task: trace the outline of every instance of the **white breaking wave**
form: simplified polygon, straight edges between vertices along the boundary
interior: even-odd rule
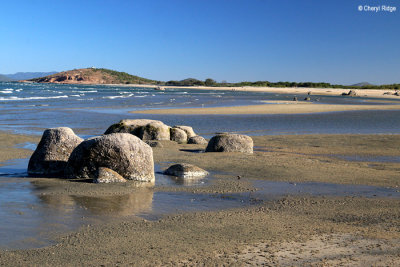
[[[95,90],[89,90],[87,91],[73,91],[71,92],[80,93],[95,93],[99,91]]]
[[[127,98],[132,96],[135,94],[130,94],[128,95],[123,95],[113,96],[109,96],[101,97],[104,99],[110,99],[123,98]]]
[[[0,97],[0,101],[16,101],[33,100],[38,100],[51,99],[68,98],[67,94],[62,96],[44,97],[28,97],[24,98],[16,97],[10,97],[8,98]]]

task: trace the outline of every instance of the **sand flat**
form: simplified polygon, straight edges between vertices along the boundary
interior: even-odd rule
[[[260,203],[252,207],[215,211],[209,211],[170,215],[154,221],[149,221],[130,216],[99,224],[82,226],[77,232],[55,234],[56,244],[41,248],[18,250],[0,250],[0,266],[66,266],[71,265],[100,266],[128,265],[135,266],[205,266],[216,265],[253,266],[259,264],[278,265],[314,265],[318,266],[355,265],[381,265],[398,266],[400,257],[399,199],[352,197],[292,196],[269,202]],[[177,161],[194,162],[205,169],[227,172],[230,183],[211,185],[210,191],[220,192],[235,189],[243,190],[245,185],[238,185],[237,175],[242,175],[241,183],[251,179],[299,181],[320,181],[340,183],[365,184],[399,187],[398,175],[399,163],[379,162],[372,166],[368,163],[339,160],[331,157],[332,153],[345,154],[364,153],[368,155],[400,155],[399,135],[305,135],[301,136],[258,136],[253,138],[257,147],[265,147],[267,151],[257,151],[251,155],[240,153],[192,153],[189,149],[199,149],[200,145],[179,144],[167,141],[163,142],[164,148],[154,148],[155,162]],[[78,186],[80,194],[101,195],[107,190],[113,196],[114,188],[47,178],[42,180],[45,196],[54,194],[66,197],[77,194]],[[0,154],[8,154],[8,147],[27,139],[7,134],[4,139],[10,140],[5,148],[0,149]],[[42,178],[26,179],[34,183]]]
[[[201,108],[185,108],[163,109],[157,109],[134,111],[130,113],[149,114],[186,114],[190,115],[203,114],[273,114],[290,114],[313,113],[325,112],[344,111],[373,110],[400,110],[400,105],[348,105],[326,104],[318,104],[307,102],[297,102],[295,101],[291,102],[289,101],[284,103],[256,105],[223,107]]]
[[[166,90],[180,88],[178,89],[192,90],[190,89],[201,90],[230,91],[253,92],[261,92],[283,94],[306,94],[310,93],[312,95],[327,95],[338,96],[347,93],[351,90],[355,91],[358,96],[376,98],[383,98],[400,99],[400,96],[393,94],[399,90],[391,89],[354,89],[332,88],[327,88],[287,87],[255,87],[251,86],[239,87],[218,87],[196,86],[163,86]],[[128,87],[132,87],[155,88],[159,86],[155,85],[135,84],[110,84],[108,86]]]

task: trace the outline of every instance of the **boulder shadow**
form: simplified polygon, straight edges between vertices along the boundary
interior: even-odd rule
[[[180,149],[178,150],[184,152],[197,153],[203,153],[206,151],[203,149]]]

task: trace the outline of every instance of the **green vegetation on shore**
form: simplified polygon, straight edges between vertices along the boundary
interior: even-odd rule
[[[209,78],[204,81],[199,80],[192,78],[179,81],[169,81],[165,83],[165,85],[174,86],[204,86],[227,87],[242,87],[246,86],[259,87],[276,87],[285,88],[289,87],[318,88],[339,88],[362,89],[400,89],[400,84],[374,85],[369,84],[360,86],[354,85],[340,85],[321,82],[317,83],[313,82],[275,82],[263,81],[249,82],[247,81],[235,83],[221,82],[217,82],[214,80]]]

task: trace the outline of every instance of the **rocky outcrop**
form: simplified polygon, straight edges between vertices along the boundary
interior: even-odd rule
[[[189,138],[187,143],[190,144],[200,144],[204,145],[209,143],[207,141],[204,137],[200,136],[193,136]]]
[[[154,182],[154,165],[152,148],[137,137],[126,133],[115,133],[113,134],[105,135],[88,139],[84,141],[74,149],[69,159],[65,174],[66,178],[90,178],[95,179],[101,167],[105,167],[116,172],[124,178],[130,180],[150,182]]]
[[[220,134],[211,138],[206,148],[205,152],[236,152],[253,153],[253,141],[251,137],[245,135],[233,134]]]
[[[118,133],[129,133],[134,135],[138,137],[143,140],[170,140],[170,127],[166,125],[161,121],[145,119],[133,119],[135,120],[126,119],[112,125],[106,130],[105,134]]]
[[[102,68],[98,68],[90,67],[92,68],[77,69],[66,71],[61,72],[53,74],[43,77],[36,78],[28,80],[29,82],[48,83],[75,84],[157,84],[157,81],[151,80],[121,72],[111,70]]]
[[[178,143],[186,143],[188,141],[188,137],[185,131],[179,128],[175,128],[175,127],[170,129],[170,137],[171,141],[174,141]]]
[[[28,174],[31,176],[49,176],[58,177],[63,175],[68,160],[72,151],[84,140],[73,133],[72,129],[65,127],[60,127],[58,128],[51,128],[45,130],[37,147],[29,161],[28,168]]]
[[[208,172],[192,164],[181,163],[179,164],[175,164],[171,166],[166,170],[165,170],[164,174],[169,175],[176,176],[182,178],[196,178],[203,177],[209,174],[208,173]]]
[[[189,138],[195,136],[196,136],[196,135],[192,127],[188,126],[181,126],[177,125],[179,126],[175,126],[172,128],[177,128],[182,130],[186,132],[187,136],[187,138]]]
[[[94,179],[93,180],[94,183],[109,183],[126,182],[126,180],[120,175],[116,172],[108,168],[103,167],[99,167],[96,175]]]

